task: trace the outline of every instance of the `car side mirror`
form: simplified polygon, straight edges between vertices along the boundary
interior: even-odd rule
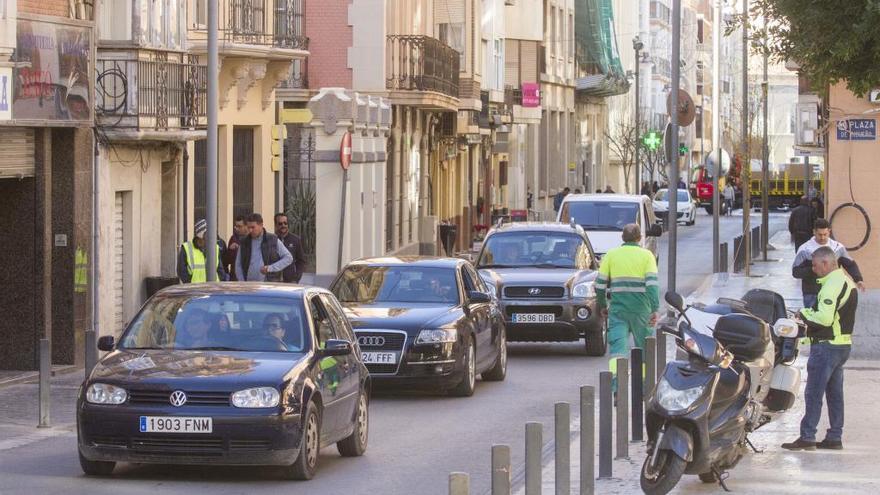
[[[333,339],[327,340],[323,349],[319,349],[318,353],[321,357],[344,356],[352,354],[353,350],[351,343],[345,340]]]
[[[113,351],[115,346],[115,338],[112,336],[103,336],[98,339],[97,344],[97,348],[102,351]]]
[[[475,291],[469,291],[468,294],[469,304],[483,304],[492,302],[492,297],[488,294],[483,292]]]
[[[662,226],[657,224],[652,224],[647,230],[647,236],[652,237],[658,237],[662,236]]]

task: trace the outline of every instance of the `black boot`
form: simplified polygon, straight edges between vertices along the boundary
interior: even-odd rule
[[[812,441],[806,441],[799,438],[796,441],[788,443],[784,443],[781,447],[788,450],[797,451],[801,450],[812,451],[816,450],[816,442]]]
[[[842,441],[835,441],[826,439],[816,444],[817,449],[838,450],[843,450]]]

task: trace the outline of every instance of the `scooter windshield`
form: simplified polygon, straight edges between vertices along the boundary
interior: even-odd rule
[[[680,344],[683,349],[690,354],[701,358],[711,364],[720,364],[722,351],[720,344],[712,337],[698,332],[691,327],[686,321],[682,321],[679,326],[681,334],[681,340]]]

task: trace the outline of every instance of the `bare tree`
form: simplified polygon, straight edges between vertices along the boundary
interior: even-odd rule
[[[611,133],[607,132],[605,134],[610,150],[616,157],[619,164],[623,169],[624,175],[624,182],[626,193],[632,193],[631,189],[632,187],[631,180],[633,168],[635,164],[635,157],[636,147],[641,145],[640,138],[638,130],[634,124],[628,121],[618,121],[613,128]]]

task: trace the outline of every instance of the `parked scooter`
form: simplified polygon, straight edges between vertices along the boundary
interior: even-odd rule
[[[670,361],[648,401],[646,424],[648,435],[648,455],[642,467],[641,486],[646,495],[665,494],[674,488],[683,474],[698,474],[703,482],[719,482],[723,489],[727,471],[735,466],[750,447],[755,449],[746,435],[772,420],[772,413],[783,411],[792,405],[799,385],[799,373],[791,365],[795,359],[777,352],[769,323],[749,312],[747,301],[726,300],[712,308],[703,307],[698,311],[719,315],[711,329],[711,335],[695,329],[680,295],[667,292],[665,299],[677,312],[680,320],[677,328],[673,321],[662,322],[660,330],[673,335],[677,344],[687,355],[687,361]],[[778,341],[796,339],[801,329],[793,320],[782,317],[772,327]],[[774,376],[778,373],[785,378],[776,390]],[[786,316],[783,302],[781,315]]]

